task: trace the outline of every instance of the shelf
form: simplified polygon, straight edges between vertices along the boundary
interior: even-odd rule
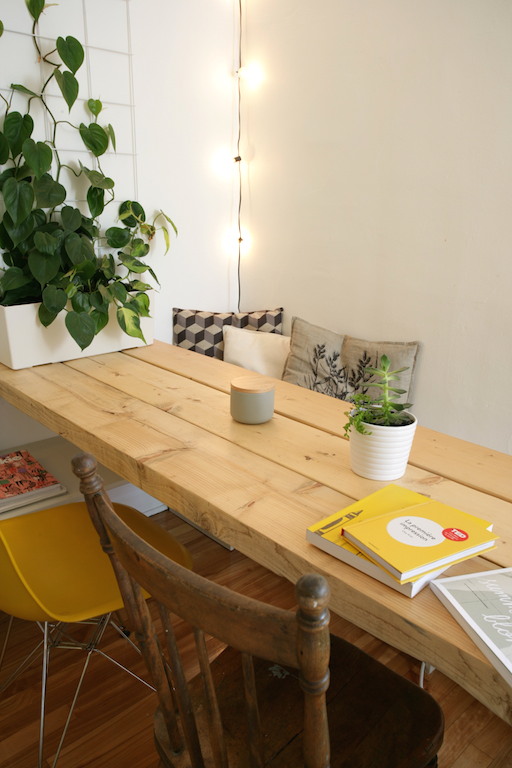
[[[58,436],[1,450],[1,454],[6,454],[15,450],[26,449],[50,472],[67,488],[67,493],[21,506],[0,514],[1,519],[31,513],[50,506],[55,506],[84,500],[79,488],[79,481],[72,471],[71,460],[80,450],[73,444],[59,436]],[[112,501],[125,504],[134,507],[149,516],[165,510],[167,506],[135,486],[129,483],[99,463],[98,470],[101,477]]]

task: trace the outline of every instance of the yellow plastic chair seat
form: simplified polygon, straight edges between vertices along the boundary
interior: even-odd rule
[[[0,520],[0,610],[18,618],[37,621],[59,621],[70,623],[84,620],[121,609],[123,603],[109,558],[101,549],[98,536],[91,521],[85,503],[77,502]],[[125,505],[113,504],[118,514],[146,540],[174,560],[191,568],[191,559],[187,550],[159,525],[136,510]]]

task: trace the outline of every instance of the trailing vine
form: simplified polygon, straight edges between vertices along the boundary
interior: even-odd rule
[[[6,107],[0,133],[0,199],[3,203],[3,214],[0,223],[0,244],[3,265],[0,269],[0,304],[7,305],[39,302],[38,318],[45,327],[49,325],[64,311],[66,328],[81,349],[85,349],[108,323],[110,306],[115,305],[117,322],[126,334],[144,340],[139,319],[149,315],[149,292],[154,286],[141,277],[146,272],[158,284],[155,273],[145,261],[157,229],[163,232],[167,252],[170,245],[169,225],[177,233],[173,221],[160,209],[150,223],[140,202],[126,200],[118,209],[119,226],[112,226],[102,233],[99,218],[116,197],[114,180],[103,172],[101,159],[109,149],[116,150],[116,138],[113,126],[99,124],[103,106],[100,100],[89,98],[85,103],[89,120],[75,125],[71,120],[57,120],[45,97],[49,84],[54,80],[70,114],[79,96],[79,85],[76,74],[86,59],[82,43],[72,36],[59,37],[47,52],[37,34],[38,21],[45,6],[44,0],[24,0],[32,21],[32,37],[38,60],[47,70],[41,89],[35,90],[20,83],[10,84],[10,98],[0,95]],[[65,124],[76,130],[92,161],[85,165],[78,159],[76,165],[61,162],[58,147],[58,128]],[[87,179],[86,213],[68,202],[76,199],[76,191],[67,189],[61,181],[64,167],[76,178]],[[34,135],[34,112],[38,104],[49,118],[50,136],[38,140]],[[12,109],[14,94],[27,100],[24,112]],[[5,29],[0,21],[0,37]]]

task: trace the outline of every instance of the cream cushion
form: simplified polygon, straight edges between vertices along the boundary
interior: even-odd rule
[[[290,337],[274,333],[269,333],[237,328],[233,326],[224,326],[223,332],[224,336],[224,360],[255,372],[278,379],[282,378],[283,373],[290,346]]]

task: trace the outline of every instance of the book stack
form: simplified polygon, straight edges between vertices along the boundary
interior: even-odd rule
[[[66,493],[66,488],[27,451],[22,449],[0,456],[0,513],[8,511],[39,500],[49,498]]]
[[[489,522],[410,490],[391,484],[308,528],[305,536],[309,542],[409,597],[416,595],[424,586],[454,563],[468,559],[496,547],[496,537]]]

